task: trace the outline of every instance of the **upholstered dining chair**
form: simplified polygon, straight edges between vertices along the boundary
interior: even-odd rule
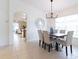
[[[50,34],[53,34],[53,28],[51,26],[50,30]]]
[[[43,48],[44,43],[43,34],[41,30],[38,30],[39,42],[39,46],[43,45],[42,46]]]
[[[53,34],[58,33],[58,31],[59,30],[55,29],[53,30]],[[53,39],[57,39],[56,38],[55,36],[51,36],[51,33],[50,35]]]
[[[48,51],[49,53],[52,47],[52,43],[53,43],[50,39],[50,37],[47,31],[43,31],[44,41],[44,46],[45,50],[48,45]]]
[[[67,46],[70,46],[71,53],[72,55],[72,43],[73,35],[73,31],[68,31],[67,36],[63,38],[57,40],[57,43],[61,44],[66,47],[66,56],[68,56],[68,53]]]
[[[65,33],[65,30],[60,30],[60,33]]]
[[[66,30],[60,30],[59,33],[64,34],[66,34]],[[61,37],[59,38],[63,38],[65,37]]]
[[[59,31],[56,29],[52,31],[54,32],[52,33],[57,33]]]

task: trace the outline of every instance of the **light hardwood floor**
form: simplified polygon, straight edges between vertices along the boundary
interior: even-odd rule
[[[5,47],[0,48],[0,59],[78,59],[78,51],[77,47],[73,47],[73,53],[71,56],[70,50],[70,48],[68,54],[69,54],[67,57],[65,54],[65,48],[61,49],[63,50],[58,52],[54,50],[52,50],[49,54],[48,51],[43,49],[40,47],[39,46],[37,42],[27,42],[22,39],[21,39],[17,37],[16,36],[13,44],[14,45],[10,45]]]

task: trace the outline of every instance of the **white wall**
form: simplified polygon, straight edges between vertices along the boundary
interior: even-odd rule
[[[13,34],[13,30],[12,32],[13,28],[12,30],[13,25],[12,25],[14,18],[14,14],[19,11],[21,11],[22,13],[22,11],[26,13],[27,15],[27,40],[33,41],[34,40],[38,40],[38,35],[36,34],[38,34],[36,30],[37,30],[36,25],[35,23],[38,18],[40,18],[44,19],[44,15],[42,13],[44,12],[39,11],[39,10],[32,6],[27,3],[27,4],[24,2],[20,0],[10,0],[10,20],[9,25],[10,23],[10,29],[9,27],[10,31],[9,35],[10,34],[9,36],[11,37],[9,37],[10,39],[10,43],[12,43],[13,38],[12,40]]]
[[[9,1],[7,0],[0,0],[0,47],[3,46],[8,45],[9,41],[9,37],[8,39],[9,35],[9,28],[8,23],[9,17],[8,19],[9,15],[8,13],[9,9],[8,7]]]

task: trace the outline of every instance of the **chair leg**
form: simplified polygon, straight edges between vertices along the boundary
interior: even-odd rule
[[[42,41],[42,48],[44,48],[44,41]]]
[[[67,45],[66,47],[66,56],[68,56]]]
[[[44,49],[46,49],[46,43],[44,43]]]
[[[63,49],[63,44],[62,47]]]
[[[39,47],[41,44],[41,40],[39,40]]]
[[[50,52],[50,49],[51,45],[49,43],[48,48],[48,52]]]
[[[71,55],[72,53],[72,45],[70,45]]]
[[[50,47],[52,48],[53,47],[51,42]]]

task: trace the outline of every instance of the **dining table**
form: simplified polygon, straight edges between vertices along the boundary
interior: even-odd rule
[[[64,33],[54,33],[49,35],[55,38],[55,41],[57,41],[59,38],[63,38],[68,35]],[[56,42],[55,49],[57,51],[59,51],[59,44]]]

